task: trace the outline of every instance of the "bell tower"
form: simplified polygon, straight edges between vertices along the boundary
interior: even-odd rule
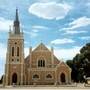
[[[24,79],[23,81],[24,78],[24,43],[23,32],[20,31],[20,25],[18,13],[18,9],[16,9],[16,13],[14,22],[13,23],[13,30],[10,29],[9,34],[8,42],[7,47],[6,59],[5,72],[5,85],[10,85],[15,84],[19,85],[17,84],[22,85],[24,82],[23,83]]]

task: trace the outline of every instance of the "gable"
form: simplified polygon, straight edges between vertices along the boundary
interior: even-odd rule
[[[44,51],[49,51],[49,49],[42,43],[41,43],[32,51],[34,52],[43,50]]]
[[[50,59],[51,57],[51,52],[52,54],[51,50],[50,50],[42,43],[41,43],[31,52],[32,54],[31,55],[33,56],[28,55],[25,59],[26,64],[27,63],[30,62],[30,58],[31,56],[34,63],[35,61],[33,60],[37,60],[37,57],[41,57],[41,55],[44,56],[44,54],[47,59],[45,60],[50,60],[48,59],[52,60]],[[54,55],[53,54],[54,60],[54,64],[56,65],[60,63],[60,60]],[[39,54],[40,54],[40,55],[39,56]]]
[[[71,72],[71,69],[65,62],[62,61],[56,66],[61,68],[62,67],[64,67],[70,70]]]

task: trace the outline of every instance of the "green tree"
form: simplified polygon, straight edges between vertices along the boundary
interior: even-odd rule
[[[74,82],[84,82],[85,80],[84,76],[89,77],[90,77],[90,43],[88,43],[80,49],[80,53],[79,54],[75,54],[77,55],[72,59],[74,60],[67,60],[67,62],[66,63],[70,66],[72,70],[72,75],[71,73],[72,79]]]
[[[3,74],[0,80],[0,84],[4,83],[3,82]]]

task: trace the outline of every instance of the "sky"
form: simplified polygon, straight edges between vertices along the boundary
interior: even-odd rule
[[[11,26],[11,29],[13,29],[13,22],[15,18],[15,11],[17,7],[19,11],[19,18],[21,27],[21,31],[25,32],[24,33],[24,45],[25,57],[28,55],[29,51],[29,47],[32,46],[33,48],[40,44],[41,42],[45,44],[48,48],[53,47],[54,49],[54,53],[60,60],[64,60],[65,61],[69,59],[73,59],[73,58],[86,43],[90,42],[90,0],[0,0],[0,51],[0,77],[4,72],[5,68],[6,54],[7,46],[8,34],[10,26]]]

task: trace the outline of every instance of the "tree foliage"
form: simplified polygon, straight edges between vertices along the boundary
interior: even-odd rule
[[[67,62],[66,63],[70,66],[72,70],[72,75],[71,73],[72,79],[74,82],[85,82],[85,77],[90,77],[90,43],[88,43],[80,49],[80,53],[79,54],[75,54],[77,55],[72,59],[74,60],[67,60]]]
[[[4,83],[3,82],[3,74],[0,80],[0,84]]]

